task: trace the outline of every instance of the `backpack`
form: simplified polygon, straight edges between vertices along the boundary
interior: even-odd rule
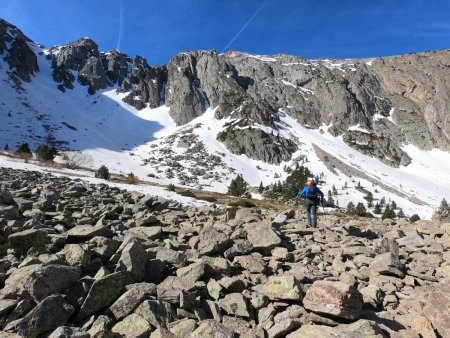
[[[307,198],[313,201],[320,201],[321,195],[318,188],[315,186],[311,186],[313,187],[309,187],[307,192],[306,195]]]

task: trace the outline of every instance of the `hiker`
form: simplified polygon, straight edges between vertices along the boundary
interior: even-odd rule
[[[324,195],[320,189],[316,185],[313,178],[309,178],[306,183],[306,186],[297,194],[300,196],[305,196],[306,200],[307,220],[308,226],[312,226],[313,228],[317,228],[317,209],[320,202],[323,202]],[[312,220],[311,217],[311,212],[312,214]]]

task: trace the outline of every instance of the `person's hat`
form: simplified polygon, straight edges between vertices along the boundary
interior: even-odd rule
[[[310,178],[307,179],[307,182],[314,182],[314,179],[310,177]]]

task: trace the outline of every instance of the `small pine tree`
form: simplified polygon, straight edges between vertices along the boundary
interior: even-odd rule
[[[391,204],[391,209],[393,210],[397,209],[397,205],[395,201],[392,201]]]
[[[239,197],[244,195],[247,191],[248,184],[244,180],[242,175],[237,175],[237,177],[231,181],[231,182],[228,188],[228,194],[234,196]]]
[[[103,165],[96,171],[95,176],[96,178],[100,178],[102,179],[109,180],[110,179],[110,175],[109,170],[105,165]]]
[[[31,151],[29,147],[28,143],[23,143],[21,144],[20,144],[16,151],[17,154],[30,154],[31,156]]]
[[[450,207],[448,204],[448,203],[445,198],[441,201],[439,208],[434,212],[434,213],[432,217],[433,220],[446,221],[450,221]]]
[[[45,144],[41,144],[43,145],[39,145],[36,151],[36,155],[38,159],[44,162],[51,161],[54,159],[57,153],[56,148],[53,146],[52,146]]]
[[[379,203],[376,203],[374,209],[374,213],[377,214],[381,214],[381,207]]]
[[[386,205],[385,209],[382,215],[382,219],[388,219],[386,218],[393,219],[396,217],[394,210],[391,209],[389,205]]]
[[[359,202],[356,207],[355,210],[356,214],[359,216],[365,216],[366,214],[366,208],[363,203]]]
[[[259,186],[258,191],[261,195],[264,191],[264,187],[262,181],[261,182]]]
[[[172,192],[175,192],[176,190],[176,188],[174,184],[169,184],[168,186],[168,190]]]
[[[418,215],[418,214],[413,214],[409,219],[410,222],[413,223],[421,219],[420,218]]]
[[[384,207],[386,202],[386,201],[385,197],[382,197],[380,201],[380,207]]]
[[[335,204],[333,199],[332,196],[332,192],[329,190],[327,194],[326,206],[327,205],[329,207],[334,207]]]
[[[333,183],[332,189],[332,193],[333,195],[337,195],[337,190],[334,184]]]
[[[349,202],[347,206],[347,213],[350,214],[355,214],[356,212],[355,206],[353,202]]]
[[[405,215],[402,209],[400,209],[397,214],[397,217],[400,218],[405,218]]]
[[[373,202],[373,194],[370,192],[369,191],[365,197],[364,197],[367,201],[369,203]]]

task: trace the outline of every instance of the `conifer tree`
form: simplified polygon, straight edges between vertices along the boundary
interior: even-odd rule
[[[347,206],[347,213],[350,214],[354,214],[356,213],[355,206],[353,202],[349,202]]]
[[[420,218],[418,215],[418,214],[413,214],[409,219],[410,222],[413,223],[421,219]]]
[[[379,203],[376,203],[374,209],[374,213],[377,214],[381,214],[381,207]]]
[[[432,219],[434,220],[445,221],[450,221],[450,207],[448,204],[448,203],[445,198],[441,201],[439,208],[434,212]]]
[[[245,194],[247,191],[248,184],[244,180],[242,175],[237,175],[231,182],[228,188],[228,194],[234,196],[239,197]]]
[[[261,195],[264,191],[264,187],[262,181],[261,182],[259,186],[258,191]]]
[[[355,211],[358,216],[365,216],[366,214],[366,209],[363,203],[359,202],[356,207]]]

